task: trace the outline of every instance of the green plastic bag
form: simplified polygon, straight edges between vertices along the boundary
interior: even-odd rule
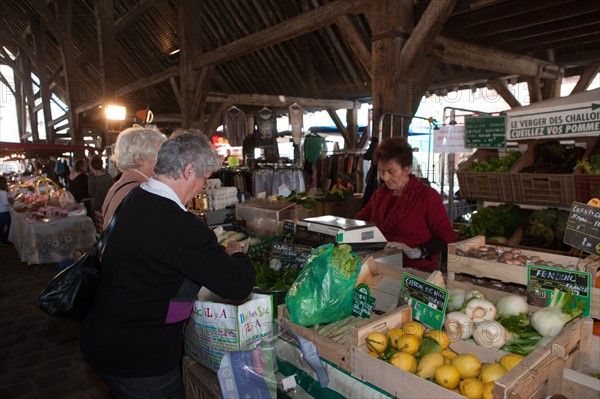
[[[316,249],[317,253],[326,247],[324,251],[310,259],[288,291],[285,301],[290,314],[290,320],[297,324],[308,327],[318,324],[331,323],[346,318],[352,314],[352,294],[357,277],[361,267],[357,267],[355,273],[348,279],[338,268],[334,266],[332,260],[334,248],[333,244],[326,244]],[[352,257],[358,257],[355,253]]]

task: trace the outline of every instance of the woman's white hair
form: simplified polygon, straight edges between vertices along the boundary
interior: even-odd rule
[[[199,177],[204,174],[209,174],[217,170],[222,162],[220,156],[214,149],[209,139],[202,133],[198,131],[185,131],[185,132],[172,136],[169,140],[162,144],[157,156],[157,162],[154,168],[155,175],[167,176],[176,180],[180,177],[186,165],[191,164],[194,166],[195,176]]]
[[[142,127],[137,125],[124,130],[118,135],[115,147],[115,156],[114,158],[118,168],[123,171],[134,169],[139,167],[138,160],[145,159],[156,155],[158,149],[161,143],[167,140],[167,137],[153,126]]]

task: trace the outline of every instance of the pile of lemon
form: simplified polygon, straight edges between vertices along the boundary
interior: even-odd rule
[[[523,356],[515,354],[509,354],[502,356],[496,363],[483,363],[474,355],[465,353],[458,354],[449,348],[450,340],[445,332],[438,330],[426,330],[422,324],[416,321],[406,322],[400,327],[392,328],[385,334],[381,332],[371,332],[365,339],[370,355],[384,360],[401,369],[419,376],[471,399],[493,399],[493,383],[522,360]],[[439,345],[430,346],[431,351],[422,351],[421,344],[426,341],[430,343],[432,339]]]

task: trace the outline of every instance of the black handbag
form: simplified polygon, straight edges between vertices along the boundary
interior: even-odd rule
[[[35,305],[45,312],[58,317],[82,320],[87,314],[95,298],[98,285],[100,278],[101,258],[105,245],[116,222],[122,204],[129,196],[131,191],[116,209],[107,227],[101,235],[93,250],[85,253],[75,262],[56,275],[34,301]]]

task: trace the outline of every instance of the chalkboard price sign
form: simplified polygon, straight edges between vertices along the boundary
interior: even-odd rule
[[[299,270],[305,266],[307,260],[312,253],[312,247],[303,245],[280,243],[273,243],[271,248],[270,259],[270,264],[273,265],[278,262],[276,269],[283,268],[295,268]]]
[[[493,116],[489,117],[465,117],[465,147],[470,148],[502,148],[506,147],[506,120],[505,116]]]
[[[400,289],[400,302],[411,305],[413,319],[417,320],[429,326],[434,329],[441,329],[443,324],[446,309],[449,297],[449,291],[432,283],[406,272],[402,275],[402,281]]]
[[[573,202],[566,228],[563,242],[588,253],[596,255],[600,255],[600,207],[597,207],[577,202]]]
[[[295,235],[295,229],[296,225],[295,222],[289,220],[285,220],[283,223],[283,229],[282,233],[283,237],[288,238],[293,238]]]
[[[376,301],[376,299],[370,295],[370,289],[365,283],[360,284],[354,289],[352,298],[353,304],[352,315],[365,318],[370,318]]]
[[[547,266],[533,265],[528,265],[528,280],[527,293],[528,303],[541,307],[547,306],[551,299],[554,290],[557,289],[562,292],[572,291],[575,301],[579,302],[583,301],[586,305],[583,315],[585,317],[589,317],[590,313],[592,278],[591,273],[587,272],[583,272]]]

